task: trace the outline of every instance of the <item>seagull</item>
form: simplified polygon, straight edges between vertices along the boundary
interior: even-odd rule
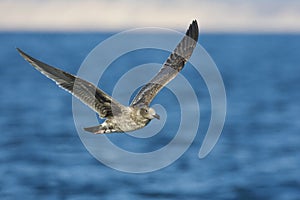
[[[174,78],[182,69],[191,56],[193,51],[197,44],[199,32],[197,22],[195,19],[190,25],[185,35],[165,62],[160,70],[147,84],[142,87],[129,106],[123,105],[104,92],[91,83],[76,76],[42,62],[30,56],[17,47],[17,49],[21,56],[31,64],[36,69],[44,75],[55,82],[58,86],[69,92],[89,107],[98,114],[100,118],[104,118],[106,120],[99,125],[90,127],[84,128],[85,131],[97,134],[121,132],[128,132],[143,128],[154,118],[160,119],[160,117],[150,105],[151,102],[161,89]]]

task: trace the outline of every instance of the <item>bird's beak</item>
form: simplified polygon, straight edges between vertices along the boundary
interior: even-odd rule
[[[158,119],[159,121],[160,117],[158,114],[154,114],[156,115],[153,115],[153,117]]]

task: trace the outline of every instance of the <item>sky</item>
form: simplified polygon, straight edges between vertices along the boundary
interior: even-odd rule
[[[0,31],[118,31],[131,28],[144,27],[159,27],[172,28],[184,30],[193,19],[197,19],[200,26],[201,31],[208,32],[276,32],[300,33],[300,0],[172,0],[147,0],[149,1],[141,0],[0,0]]]

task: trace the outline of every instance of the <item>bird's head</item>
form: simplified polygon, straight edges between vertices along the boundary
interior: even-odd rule
[[[157,114],[156,113],[154,109],[152,108],[144,107],[140,109],[140,113],[144,118],[149,119],[153,119],[155,118],[160,119],[160,116]]]

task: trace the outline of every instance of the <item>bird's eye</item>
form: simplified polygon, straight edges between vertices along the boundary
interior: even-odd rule
[[[142,108],[141,111],[146,114],[147,112],[148,114],[148,110],[144,108]]]

